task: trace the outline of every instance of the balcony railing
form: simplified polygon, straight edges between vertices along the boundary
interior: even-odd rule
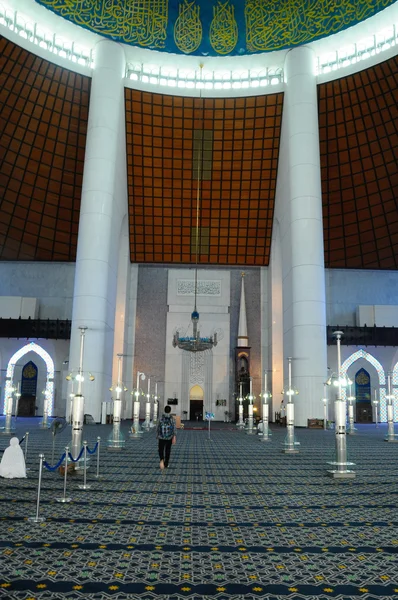
[[[0,318],[0,338],[33,338],[69,340],[71,333],[71,320],[47,319],[4,319]],[[339,330],[343,332],[341,341],[342,345],[363,346],[398,346],[398,327],[370,327],[338,326],[340,325],[332,326],[327,326],[327,344],[332,345],[336,343],[336,339],[332,332]]]
[[[327,326],[327,344],[332,345],[336,343],[336,339],[332,332],[337,331],[342,331],[343,333],[341,340],[341,345],[364,346],[398,346],[398,327],[379,327],[375,326],[369,327],[365,326],[361,327],[345,326],[336,326]]]
[[[69,340],[71,332],[71,320],[47,319],[8,319],[0,318],[0,337],[5,338],[33,338]]]

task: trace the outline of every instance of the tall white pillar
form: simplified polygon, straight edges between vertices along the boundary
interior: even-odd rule
[[[109,388],[111,384],[119,245],[122,220],[127,211],[126,191],[127,181],[121,186],[118,176],[118,164],[125,159],[124,112],[124,97],[123,80],[125,69],[124,51],[119,44],[106,40],[99,40],[95,50],[95,65],[92,79],[81,204],[75,278],[69,367],[72,371],[78,367],[79,335],[78,326],[87,326],[84,359],[84,371],[93,373],[95,382],[84,381],[85,413],[93,414],[94,420],[100,420],[102,402],[109,399]]]
[[[279,222],[275,216],[273,225],[270,262],[268,270],[268,304],[269,308],[268,315],[269,363],[272,373],[270,378],[272,399],[269,403],[271,407],[271,420],[273,421],[275,417],[275,412],[280,412],[281,404],[283,399],[284,377],[283,330],[283,311],[282,254]]]
[[[319,401],[323,394],[323,385],[327,370],[325,282],[321,182],[315,56],[314,51],[307,47],[300,47],[288,52],[285,63],[286,90],[284,100],[282,127],[282,141],[283,151],[281,158],[285,163],[279,174],[284,174],[288,181],[283,185],[284,197],[276,199],[283,204],[282,246],[284,329],[284,357],[292,356],[294,361],[293,384],[300,391],[296,403],[296,425],[307,425],[307,418],[322,418],[322,407]]]

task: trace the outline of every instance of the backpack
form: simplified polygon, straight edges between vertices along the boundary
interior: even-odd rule
[[[173,438],[174,432],[174,421],[172,417],[167,415],[163,415],[159,423],[158,435],[160,439],[164,439],[168,440]]]

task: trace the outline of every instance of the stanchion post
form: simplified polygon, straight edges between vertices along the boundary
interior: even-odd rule
[[[67,445],[65,448],[65,465],[64,480],[63,497],[61,498],[56,498],[56,501],[62,503],[67,503],[71,502],[71,498],[66,496],[67,479],[68,463],[69,448]]]
[[[101,477],[99,473],[100,465],[100,445],[101,439],[98,435],[97,440],[97,459],[96,476],[95,474],[96,479],[100,479]]]
[[[41,485],[42,477],[42,473],[44,458],[44,454],[39,454],[39,474],[38,489],[37,494],[36,515],[33,517],[29,517],[28,520],[32,522],[37,523],[45,521],[45,517],[39,517],[40,499]]]
[[[92,488],[91,487],[91,485],[87,485],[86,481],[87,465],[87,441],[85,441],[83,442],[84,452],[84,482],[78,486],[79,488],[84,490]]]
[[[28,447],[29,432],[26,432],[25,437],[25,451],[24,456],[25,460],[26,471],[27,471],[31,470],[26,466],[27,465]]]

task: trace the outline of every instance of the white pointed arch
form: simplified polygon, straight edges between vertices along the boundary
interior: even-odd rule
[[[393,403],[394,405],[394,421],[398,421],[398,361],[393,368],[392,375],[392,393],[394,397]]]
[[[44,361],[46,365],[47,376],[46,377],[46,385],[44,393],[45,397],[43,413],[49,416],[53,416],[54,400],[54,363],[48,352],[35,342],[30,342],[15,352],[9,361],[7,366],[3,414],[7,414],[12,408],[13,378],[16,363],[26,354],[30,352],[34,352],[40,356]]]
[[[379,361],[372,355],[363,349],[359,349],[348,357],[341,366],[341,374],[344,378],[347,374],[348,368],[356,361],[361,358],[368,361],[376,370],[378,375],[379,383],[380,418],[380,421],[387,421],[386,394],[386,378],[384,369]],[[346,395],[346,391],[343,387],[342,392],[342,397],[345,401]]]
[[[394,387],[398,387],[398,362],[397,362],[394,367],[392,373],[392,384]]]

